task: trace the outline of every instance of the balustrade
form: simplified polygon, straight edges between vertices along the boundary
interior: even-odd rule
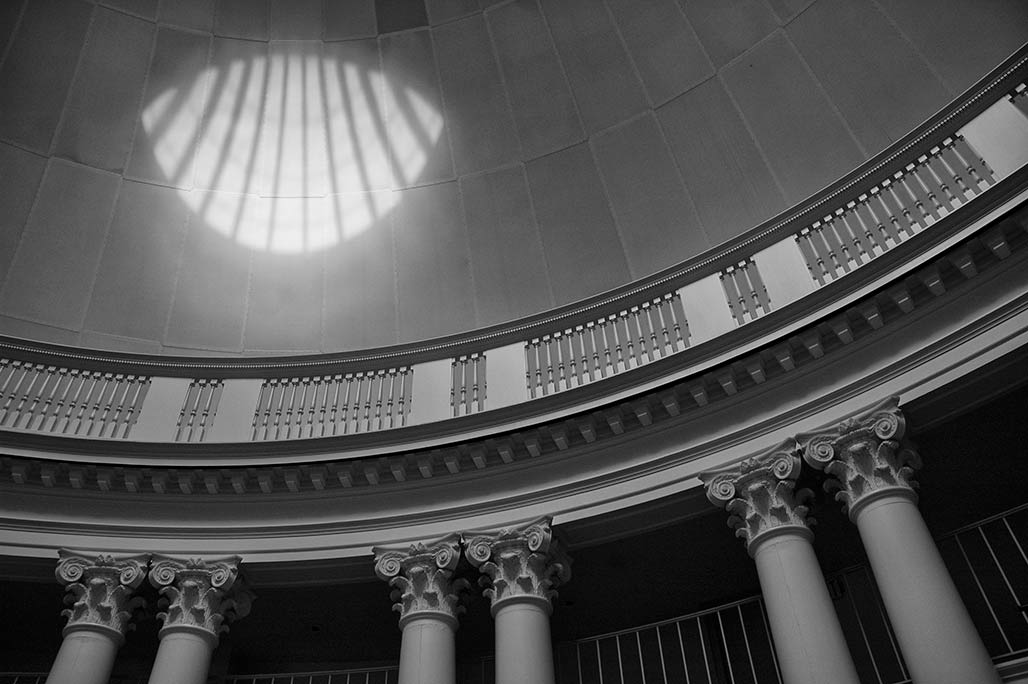
[[[253,421],[252,440],[257,441],[325,437],[405,426],[410,409],[413,375],[410,366],[393,369],[322,376],[266,380],[261,388]]]
[[[150,381],[148,377],[108,373],[24,362],[0,358],[0,427],[32,430],[72,436],[126,438],[136,420]]]

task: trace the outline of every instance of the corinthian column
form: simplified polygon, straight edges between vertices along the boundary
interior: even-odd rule
[[[557,595],[554,587],[570,580],[570,560],[552,534],[550,518],[543,518],[532,522],[500,530],[467,532],[463,536],[469,561],[483,573],[484,594],[491,600],[491,612],[495,621],[495,648],[496,684],[554,684],[554,671],[549,619],[552,612],[551,600]]]
[[[915,684],[1000,683],[999,677],[961,599],[919,511],[911,477],[921,463],[915,452],[901,445],[906,425],[895,396],[861,415],[825,429],[800,436],[806,463],[829,474],[826,490],[838,490],[836,496],[858,529],[902,652]]]
[[[755,561],[778,659],[785,684],[859,684],[859,680],[811,542],[813,537],[808,525],[806,502],[812,493],[808,490],[794,491],[801,464],[794,442],[790,441],[775,449],[726,468],[701,474],[710,501],[730,514],[728,524],[746,543],[748,552]]]
[[[224,622],[247,615],[254,595],[238,582],[239,556],[214,560],[192,559],[179,559],[155,555],[149,575],[150,580],[167,602],[167,609],[156,616],[164,623],[159,633],[160,643],[148,684],[204,684],[207,679],[212,654],[218,642],[220,634],[228,629]]]
[[[399,623],[402,633],[399,673],[399,684],[453,684],[456,680],[455,657],[455,633],[458,626],[458,615],[464,610],[459,604],[459,592],[467,586],[467,580],[451,580],[460,557],[459,535],[453,534],[430,543],[417,543],[405,548],[374,548],[376,575],[394,587],[393,598],[398,599],[392,609],[400,613]]]
[[[59,561],[56,571],[57,579],[68,588],[66,602],[72,606],[61,613],[68,618],[61,647],[47,679],[47,684],[106,684],[110,677],[117,651],[124,641],[124,634],[129,628],[133,609],[143,603],[141,598],[132,598],[132,594],[144,578],[149,555],[130,556],[96,555],[61,549],[59,553]]]

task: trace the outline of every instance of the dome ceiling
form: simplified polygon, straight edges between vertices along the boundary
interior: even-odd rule
[[[940,12],[928,0],[519,0],[495,3],[484,0],[164,0],[34,0],[0,5],[0,334],[95,348],[174,354],[256,354],[348,350],[420,340],[499,323],[588,297],[657,271],[731,239],[833,181],[912,129],[1028,39],[1028,6],[1021,0],[959,0]]]

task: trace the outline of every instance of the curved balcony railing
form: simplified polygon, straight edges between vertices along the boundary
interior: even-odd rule
[[[93,352],[0,338],[0,429],[71,437],[149,442],[270,442],[342,436],[428,424],[536,402],[622,375],[669,357],[684,358],[698,346],[712,354],[744,341],[760,320],[820,293],[908,243],[932,246],[954,233],[956,221],[948,221],[1014,176],[1021,183],[1028,157],[1028,45],[955,102],[881,154],[800,205],[722,247],[669,270],[593,299],[510,324],[418,344],[347,354],[258,359],[176,358]],[[745,370],[759,383],[766,371],[758,365]],[[706,401],[701,389],[693,393],[700,406]],[[721,384],[731,394],[733,380]]]

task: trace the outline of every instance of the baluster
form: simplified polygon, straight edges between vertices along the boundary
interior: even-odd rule
[[[543,338],[543,346],[541,350],[544,356],[546,372],[546,382],[543,387],[543,394],[544,396],[550,393],[550,389],[553,385],[554,379],[554,371],[552,361],[551,338],[548,336]]]
[[[329,419],[331,426],[331,433],[334,437],[338,432],[338,425],[340,413],[339,408],[340,391],[343,383],[343,378],[339,373],[330,378],[330,385],[328,393],[332,394],[331,407],[329,413]]]
[[[39,420],[35,426],[35,430],[46,431],[52,429],[52,424],[48,425],[59,410],[59,402],[62,402],[67,391],[67,387],[70,382],[67,368],[58,368],[55,375],[56,379],[56,383],[52,390],[48,393],[39,416]]]
[[[974,195],[986,189],[995,182],[994,174],[985,161],[972,149],[964,138],[959,137],[954,140],[953,151],[964,165],[969,175],[975,184],[976,188]]]
[[[676,351],[669,324],[672,314],[670,304],[670,295],[666,295],[659,300],[655,307],[660,333],[660,342],[661,356],[666,356]],[[655,338],[654,343],[658,344]]]
[[[101,380],[101,390],[97,398],[89,408],[89,420],[85,430],[85,435],[89,437],[93,436],[93,429],[101,422],[101,418],[110,406],[111,395],[114,391],[114,385],[115,381],[114,376],[110,373],[104,373]]]
[[[195,396],[199,390],[198,381],[194,380],[188,385],[186,394],[177,423],[174,439],[175,442],[183,441],[183,432],[186,432],[185,441],[190,441],[190,428],[192,420],[192,416],[195,412]]]
[[[356,412],[351,410],[351,396],[354,389],[354,384],[358,381],[353,374],[346,374],[343,379],[345,386],[344,400],[342,404],[342,413],[343,435],[349,432],[351,416]]]
[[[526,376],[525,380],[530,399],[535,399],[537,395],[536,390],[539,379],[539,370],[537,361],[538,355],[538,340],[532,340],[525,344],[524,348],[526,363]]]
[[[377,400],[375,410],[376,422],[376,429],[381,430],[385,425],[383,412],[386,401],[385,391],[386,393],[386,382],[389,371],[383,371],[377,374],[378,389],[377,392]]]
[[[949,138],[942,142],[942,147],[940,151],[939,158],[947,170],[948,177],[952,178],[960,194],[959,198],[961,204],[965,203],[969,198],[973,198],[976,194],[970,184],[962,175],[966,172],[963,161],[953,148],[954,140]]]
[[[53,391],[56,377],[56,367],[50,366],[43,369],[39,375],[42,380],[41,386],[37,391],[33,391],[32,401],[28,408],[24,411],[25,424],[24,426],[27,430],[32,428],[32,424],[35,420],[37,408],[40,406],[41,401],[48,401],[51,392]]]
[[[94,427],[98,427],[98,436],[102,436],[116,396],[123,380],[124,375],[112,375],[108,374],[107,377],[105,390],[101,400],[102,408],[95,420],[91,422],[88,435],[91,435]]]
[[[461,416],[461,376],[461,360],[459,356],[450,362],[450,415],[454,417]]]
[[[7,418],[16,399],[22,392],[22,388],[27,379],[30,384],[35,377],[30,371],[28,364],[23,364],[20,362],[15,362],[19,369],[16,382],[10,385],[3,405],[0,409],[0,425],[5,425]]]
[[[883,213],[888,219],[884,221],[878,220],[884,231],[892,240],[892,244],[890,248],[901,243],[903,239],[901,236],[904,230],[889,204],[886,202],[881,188],[876,187],[872,189],[873,197],[877,200],[877,204]]]
[[[388,375],[389,385],[387,393],[386,406],[385,412],[389,422],[388,428],[395,428],[394,413],[394,400],[398,378],[396,369],[390,369]]]
[[[311,414],[311,436],[324,437],[326,433],[326,423],[328,396],[332,380],[331,376],[319,376],[315,397],[315,408]]]
[[[286,396],[289,390],[291,383],[291,379],[281,379],[275,387],[273,397],[274,412],[272,419],[275,430],[272,439],[276,440],[280,439],[284,416],[283,411],[286,405]]]
[[[132,376],[131,391],[131,399],[126,401],[127,408],[124,414],[123,423],[122,438],[127,438],[131,429],[135,422],[140,408],[145,400],[149,387],[149,377]]]
[[[590,321],[585,326],[583,340],[586,352],[590,357],[591,378],[604,377],[604,369],[600,359],[600,355],[601,351],[596,339],[597,327],[595,322]]]
[[[224,387],[223,381],[216,380],[212,382],[210,391],[201,416],[199,442],[204,442],[206,435],[206,431],[208,424],[213,422],[213,416],[216,412],[220,404],[220,400]]]
[[[413,370],[409,367],[404,367],[402,373],[402,403],[400,412],[401,420],[401,426],[406,424],[407,417],[411,409],[412,394],[413,374]]]
[[[258,399],[258,403],[254,418],[252,440],[254,441],[267,439],[267,428],[270,414],[274,380],[265,380],[261,387]]]
[[[78,434],[82,431],[83,424],[88,418],[87,414],[91,413],[99,397],[103,390],[103,377],[101,373],[88,373],[88,393],[79,406],[75,417],[76,425],[71,434]]]
[[[877,223],[867,204],[867,196],[862,194],[860,203],[854,206],[852,213],[859,225],[859,231],[863,235],[862,243],[867,245],[866,249],[868,261],[884,253],[885,249],[880,233],[876,231]]]
[[[600,371],[603,377],[614,374],[618,370],[613,366],[617,359],[612,349],[614,344],[613,339],[617,336],[611,324],[611,316],[599,321],[601,335],[603,340],[604,364]]]
[[[41,365],[33,365],[31,368],[31,379],[24,388],[19,397],[16,405],[11,412],[12,419],[11,426],[17,428],[27,414],[29,404],[34,403],[39,394],[41,393],[47,377],[45,371],[45,367]],[[27,416],[31,419],[31,415]]]
[[[593,380],[588,353],[586,350],[586,328],[582,325],[577,325],[574,330],[574,335],[572,338],[572,353],[577,360],[580,376],[580,384],[588,383]]]

